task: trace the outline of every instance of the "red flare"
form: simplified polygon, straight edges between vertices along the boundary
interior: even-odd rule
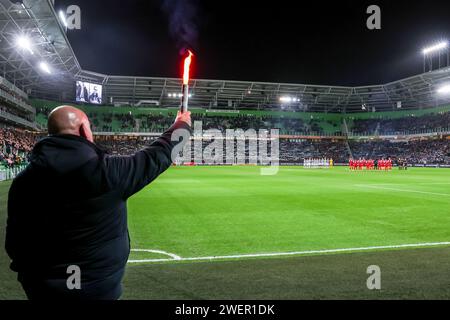
[[[188,85],[189,84],[190,76],[190,68],[192,60],[193,54],[190,50],[188,50],[189,54],[187,58],[185,59],[184,64],[184,70],[183,83],[184,85]]]

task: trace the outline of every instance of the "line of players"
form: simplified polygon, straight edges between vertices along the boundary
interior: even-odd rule
[[[349,164],[350,170],[354,171],[367,170],[391,171],[393,167],[393,162],[390,158],[388,159],[384,159],[376,160],[370,159],[368,160],[364,159],[354,160],[356,159],[351,159],[349,160]]]
[[[311,169],[330,168],[332,168],[334,165],[334,160],[330,158],[307,158],[309,159],[304,159],[304,168]]]

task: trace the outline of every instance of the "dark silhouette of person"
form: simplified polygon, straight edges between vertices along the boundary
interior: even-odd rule
[[[62,299],[92,299],[111,300],[120,298],[122,291],[121,281],[123,277],[130,250],[127,222],[127,199],[145,187],[172,165],[171,152],[179,142],[172,141],[172,134],[178,130],[191,130],[190,113],[179,113],[173,126],[154,142],[135,154],[127,157],[108,156],[95,145],[88,118],[85,113],[71,106],[62,106],[51,112],[48,123],[49,136],[38,142],[32,152],[29,165],[13,182],[9,193],[6,235],[6,250],[12,261],[10,266],[12,270],[18,273],[18,279],[29,299],[57,300]],[[74,268],[78,269],[80,287],[75,289],[67,284]]]

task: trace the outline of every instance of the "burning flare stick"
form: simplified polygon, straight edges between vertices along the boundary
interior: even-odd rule
[[[188,52],[189,54],[187,58],[185,59],[184,64],[183,87],[182,85],[182,97],[181,112],[186,112],[188,111],[189,91],[190,69],[191,64],[192,60],[193,54],[190,50]]]

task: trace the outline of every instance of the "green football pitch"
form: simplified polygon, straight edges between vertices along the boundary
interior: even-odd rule
[[[450,298],[450,169],[411,169],[407,171],[377,172],[351,172],[346,168],[309,170],[298,167],[282,167],[275,176],[261,176],[259,167],[180,167],[170,169],[151,185],[129,200],[129,228],[133,250],[124,283],[124,299],[350,299]],[[0,253],[0,279],[7,285],[0,288],[0,298],[23,298],[22,294],[7,266],[5,252]],[[382,290],[367,290],[367,267],[375,264],[381,268]],[[5,200],[9,183],[0,184],[2,239],[5,225]]]

